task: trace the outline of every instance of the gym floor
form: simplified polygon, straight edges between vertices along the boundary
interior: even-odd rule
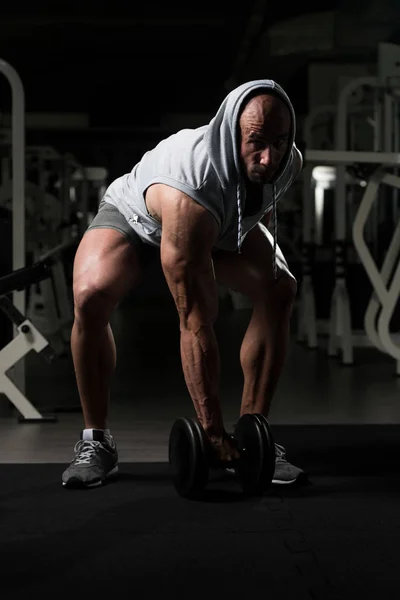
[[[179,329],[175,309],[167,295],[160,302],[139,294],[126,299],[115,311],[112,323],[118,351],[118,363],[113,382],[110,423],[120,454],[120,478],[100,488],[88,491],[64,491],[60,475],[73,456],[73,447],[83,426],[70,355],[51,365],[32,352],[26,360],[27,398],[43,412],[57,415],[55,423],[21,423],[4,399],[0,421],[0,544],[3,598],[13,600],[37,592],[43,598],[52,597],[55,590],[74,588],[79,594],[109,591],[120,597],[127,586],[143,595],[169,593],[176,598],[214,598],[223,594],[232,598],[268,594],[269,599],[314,600],[387,597],[400,583],[397,565],[400,487],[398,478],[400,421],[400,378],[396,378],[394,361],[370,349],[355,349],[355,366],[345,367],[326,357],[324,349],[310,351],[293,341],[269,420],[277,442],[285,445],[290,459],[309,473],[309,483],[299,489],[276,485],[263,500],[243,501],[235,481],[222,475],[210,482],[210,495],[204,503],[179,499],[168,478],[167,449],[169,431],[176,416],[194,416],[182,374],[179,353]],[[223,304],[216,326],[222,361],[222,400],[227,427],[232,426],[238,415],[242,382],[239,355],[240,343],[250,315],[249,310],[235,311]]]

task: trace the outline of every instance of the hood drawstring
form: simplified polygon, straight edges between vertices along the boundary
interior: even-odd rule
[[[241,254],[242,236],[242,215],[241,194],[241,187],[240,182],[237,183],[236,192],[237,199],[238,217],[238,232],[237,243],[238,253]]]
[[[273,203],[273,242],[274,240],[273,249],[273,275],[275,281],[277,278],[277,233],[278,235],[277,226],[277,206],[275,188],[275,183],[272,187]]]

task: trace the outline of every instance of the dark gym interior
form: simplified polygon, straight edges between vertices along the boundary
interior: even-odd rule
[[[268,598],[272,600],[336,600],[393,598],[399,589],[398,548],[400,485],[400,268],[400,178],[400,5],[393,0],[307,1],[291,6],[265,0],[241,3],[204,1],[196,4],[111,2],[38,2],[29,8],[21,2],[4,3],[0,10],[0,597],[15,600],[37,593],[43,598],[90,595],[191,598]],[[204,492],[197,498],[180,497],[172,482],[168,453],[169,436],[175,419],[195,415],[181,366],[179,318],[158,259],[150,265],[143,282],[119,303],[110,320],[117,347],[117,364],[112,382],[109,426],[119,448],[119,477],[91,490],[65,490],[60,481],[84,424],[69,342],[73,320],[73,266],[76,251],[109,183],[131,170],[144,153],[175,131],[207,124],[228,92],[243,82],[264,78],[276,80],[290,96],[297,118],[296,144],[305,158],[302,172],[278,204],[278,243],[297,282],[289,351],[268,419],[276,440],[286,448],[289,460],[307,473],[301,484],[269,486],[261,496],[246,497],[236,477],[222,469],[211,470]],[[227,429],[233,431],[239,417],[243,378],[239,357],[241,344],[252,311],[245,297],[221,286],[215,330],[221,357],[221,404]],[[358,226],[374,177],[390,184],[378,186],[363,228]],[[23,322],[41,334],[42,346],[24,341]],[[51,257],[50,265],[40,262],[46,251]],[[24,196],[23,215],[17,201]],[[346,182],[340,189],[340,168]]]

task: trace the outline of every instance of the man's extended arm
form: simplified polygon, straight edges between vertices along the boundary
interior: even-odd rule
[[[214,324],[218,311],[218,292],[215,280],[211,252],[218,235],[218,224],[208,211],[180,192],[171,189],[162,192],[160,206],[162,226],[161,259],[164,274],[177,308],[180,322],[180,347],[182,364],[185,380],[199,420],[207,434],[210,438],[223,436],[223,421],[219,398],[220,372],[220,362],[219,351],[214,329]]]

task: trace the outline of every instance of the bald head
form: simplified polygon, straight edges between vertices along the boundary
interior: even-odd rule
[[[280,98],[273,94],[263,93],[253,97],[247,102],[242,111],[239,122],[240,132],[240,158],[246,175],[251,182],[263,184],[271,181],[288,149],[292,124],[290,111],[286,103]]]

